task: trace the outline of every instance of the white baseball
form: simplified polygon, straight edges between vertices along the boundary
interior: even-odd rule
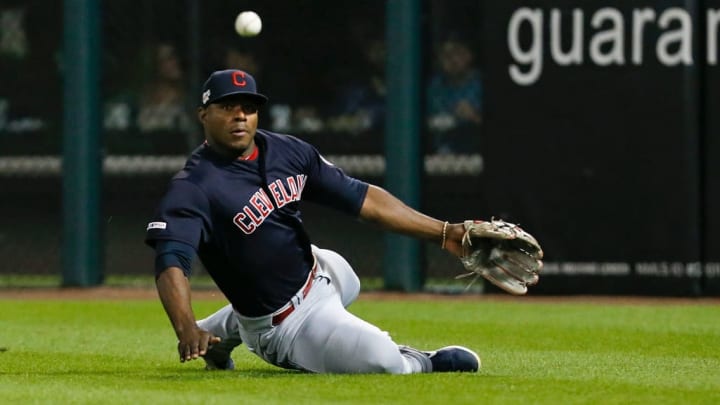
[[[239,13],[235,21],[235,29],[237,33],[241,36],[246,37],[251,37],[256,35],[261,32],[262,26],[262,22],[258,14],[252,11],[246,11]]]

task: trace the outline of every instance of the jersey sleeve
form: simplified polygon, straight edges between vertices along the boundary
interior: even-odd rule
[[[177,267],[181,269],[186,277],[190,278],[192,271],[192,261],[195,256],[195,251],[193,247],[187,244],[181,242],[168,240],[157,240],[155,247],[156,254],[155,259],[155,271],[156,279],[164,271],[171,267]]]
[[[323,157],[314,147],[310,147],[308,151],[309,166],[307,184],[303,194],[303,199],[331,207],[354,216],[358,216],[366,195],[369,185],[362,181],[349,176],[341,169]]]
[[[157,241],[162,240],[182,242],[191,246],[197,250],[200,242],[206,242],[211,229],[210,210],[208,199],[201,189],[189,181],[181,180],[173,180],[170,188],[161,201],[153,218],[148,224],[145,242],[152,247],[155,247]]]

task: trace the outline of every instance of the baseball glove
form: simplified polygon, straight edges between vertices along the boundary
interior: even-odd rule
[[[542,268],[543,251],[534,237],[516,225],[494,218],[490,221],[466,220],[464,226],[466,231],[462,239],[463,255],[460,259],[464,267],[469,273],[460,275],[456,278],[475,276],[470,286],[478,277],[482,276],[496,286],[511,294],[522,295],[527,292],[527,286],[536,284],[539,279],[539,273]]]

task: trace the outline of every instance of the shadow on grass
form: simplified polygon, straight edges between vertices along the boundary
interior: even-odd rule
[[[245,378],[259,379],[285,377],[296,377],[302,375],[314,376],[318,374],[313,374],[295,370],[289,370],[278,368],[263,368],[256,367],[252,368],[247,368],[232,370],[214,370],[210,371],[202,369],[180,370],[170,368],[158,369],[163,374],[152,377],[161,380],[171,380],[178,379],[187,380],[191,379],[204,380],[208,379]]]
[[[210,371],[202,369],[183,370],[170,368],[152,368],[138,369],[137,373],[129,372],[126,368],[116,370],[104,370],[100,369],[88,370],[46,370],[42,371],[36,370],[31,371],[25,370],[0,371],[0,376],[45,376],[49,377],[68,376],[122,376],[126,377],[141,376],[145,379],[170,380],[183,379],[181,380],[196,379],[237,378],[239,377],[248,378],[274,378],[286,376],[313,375],[317,375],[300,371],[280,369],[265,369],[259,368],[239,370],[223,371],[216,370]]]

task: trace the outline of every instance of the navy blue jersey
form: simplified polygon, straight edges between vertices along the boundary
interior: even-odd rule
[[[252,160],[231,159],[218,154],[205,144],[193,152],[183,169],[175,175],[147,231],[146,242],[153,247],[158,240],[179,241],[193,246],[205,268],[236,310],[247,316],[258,316],[271,313],[286,304],[306,280],[313,264],[308,237],[304,230],[298,205],[301,199],[316,202],[342,211],[354,216],[358,215],[368,189],[368,184],[352,178],[323,158],[313,146],[292,136],[278,134],[258,129],[254,138],[260,150],[260,158]]]

